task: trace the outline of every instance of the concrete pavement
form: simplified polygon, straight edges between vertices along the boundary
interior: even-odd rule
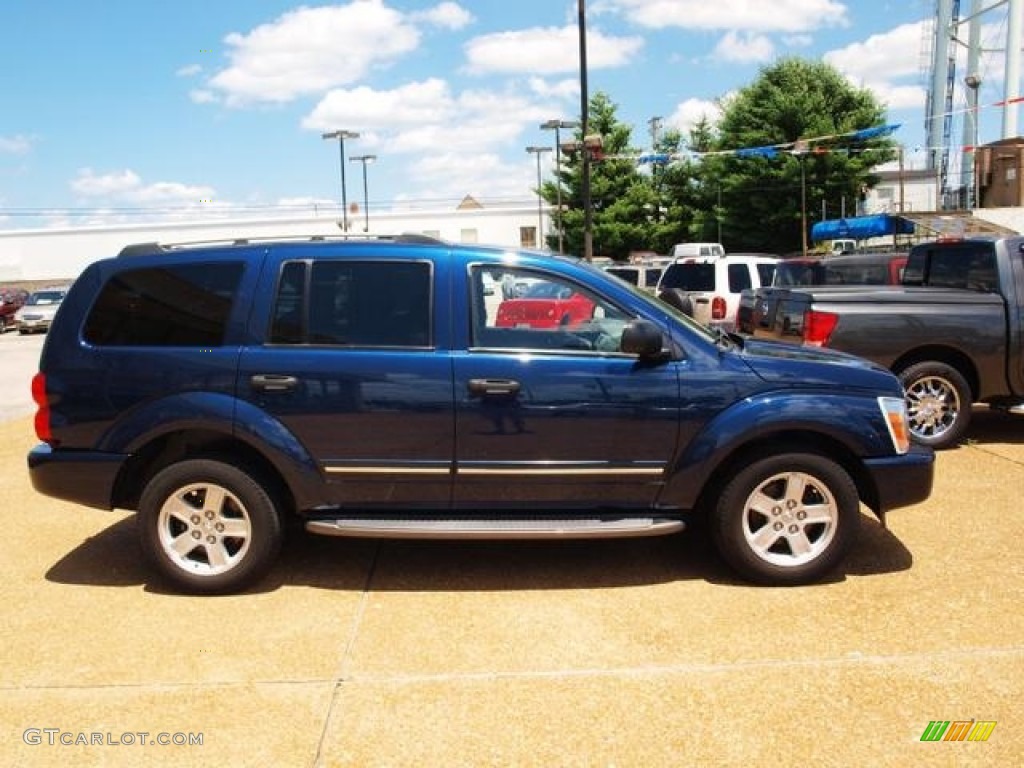
[[[1024,417],[981,412],[968,445],[940,454],[935,492],[929,502],[891,514],[888,531],[866,516],[862,537],[844,571],[827,584],[791,589],[765,589],[738,583],[707,549],[696,531],[662,539],[571,543],[364,542],[298,535],[289,542],[273,575],[250,594],[202,599],[168,593],[141,564],[131,515],[90,510],[35,495],[28,483],[23,455],[34,442],[29,415],[0,424],[0,494],[8,543],[0,560],[3,664],[0,668],[0,765],[35,766],[592,766],[1007,766],[1024,764],[1024,617],[1024,562],[1019,549],[1024,536]],[[996,721],[988,742],[921,742],[931,720]]]

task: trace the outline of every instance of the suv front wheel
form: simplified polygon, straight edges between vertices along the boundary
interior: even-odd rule
[[[718,498],[711,521],[711,533],[722,557],[743,576],[755,582],[772,585],[797,585],[815,581],[837,565],[856,537],[860,517],[858,492],[848,473],[837,463],[821,455],[790,453],[767,457],[752,463],[737,473]]]
[[[265,574],[276,557],[281,545],[282,529],[278,511],[271,497],[250,472],[237,466],[213,459],[193,459],[173,464],[158,472],[146,486],[140,500],[137,518],[139,538],[144,553],[157,569],[178,586],[194,593],[213,594],[240,590]]]

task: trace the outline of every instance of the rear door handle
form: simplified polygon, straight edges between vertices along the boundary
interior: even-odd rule
[[[519,382],[511,379],[470,379],[468,383],[468,389],[471,395],[476,396],[515,395],[519,392],[521,387]]]
[[[295,388],[298,384],[298,379],[294,376],[279,374],[256,374],[251,377],[251,385],[255,389],[267,392],[278,392],[289,391]]]

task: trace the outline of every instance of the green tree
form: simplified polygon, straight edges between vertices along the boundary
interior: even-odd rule
[[[827,218],[838,218],[845,198],[847,215],[852,215],[862,187],[878,182],[871,169],[895,156],[893,141],[883,136],[856,141],[851,136],[796,144],[809,139],[846,134],[882,125],[886,112],[869,91],[851,85],[836,69],[825,63],[790,57],[762,70],[758,78],[722,104],[724,114],[718,125],[715,144],[719,154],[706,155],[700,171],[704,192],[703,212],[710,211],[712,195],[716,205],[720,194],[723,237],[728,251],[762,251],[780,253],[799,250],[802,246],[801,195],[806,194],[807,228],[820,217],[824,203]],[[748,151],[782,144],[777,153]]]
[[[662,190],[673,188],[677,172],[639,167],[636,158],[641,151],[631,145],[631,128],[616,119],[616,105],[603,93],[597,93],[590,100],[588,133],[601,137],[601,158],[591,162],[591,202],[593,213],[593,254],[624,261],[631,251],[655,250],[665,252],[678,231],[687,229],[680,219],[689,220],[689,208],[678,212],[667,202]],[[583,251],[582,157],[578,151],[565,157],[559,178],[542,183],[541,193],[546,202],[554,206],[558,199],[557,183],[562,185],[562,201],[567,207],[562,216],[565,248],[568,253],[581,255]],[[558,248],[557,233],[547,237],[549,248]],[[578,144],[583,138],[577,130],[575,138]],[[667,149],[663,142],[659,149]]]

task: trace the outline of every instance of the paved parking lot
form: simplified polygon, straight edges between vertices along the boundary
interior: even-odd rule
[[[3,611],[0,680],[0,764],[15,766],[141,765],[324,766],[1007,766],[1024,764],[1024,617],[1024,561],[1017,547],[1024,538],[1024,417],[979,412],[970,443],[939,456],[935,493],[927,503],[891,514],[888,530],[866,517],[863,535],[844,571],[826,584],[790,589],[755,588],[736,582],[693,532],[662,539],[580,543],[363,542],[295,535],[271,577],[248,595],[189,598],[166,592],[140,564],[131,515],[80,508],[36,495],[28,485],[23,456],[34,441],[29,409],[24,398],[0,422],[0,495],[7,533],[0,582]],[[930,720],[997,722],[987,742],[921,742]],[[42,340],[1,336],[3,397],[32,376],[7,364],[11,349],[30,357]]]

